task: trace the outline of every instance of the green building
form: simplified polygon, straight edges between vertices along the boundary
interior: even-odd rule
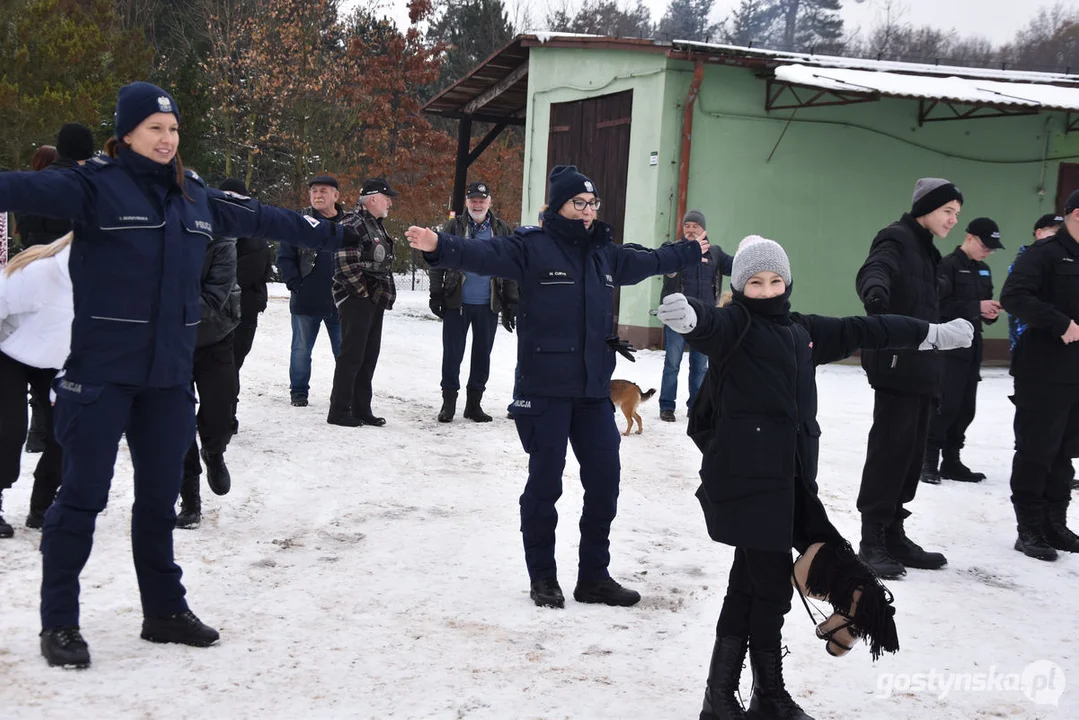
[[[596,181],[604,204],[599,217],[615,226],[620,240],[653,247],[678,237],[683,210],[699,207],[707,217],[709,239],[732,253],[743,236],[756,233],[781,242],[790,255],[796,288],[795,309],[828,314],[861,314],[853,280],[877,231],[909,209],[914,182],[924,176],[945,177],[959,185],[966,200],[957,228],[936,246],[945,255],[962,242],[965,221],[987,215],[999,223],[1006,248],[989,258],[998,294],[1017,247],[1030,241],[1035,219],[1059,208],[1079,182],[1079,112],[1079,80],[1067,76],[824,57],[677,41],[673,43],[550,33],[520,36],[426,105],[426,112],[460,120],[457,203],[461,202],[468,163],[487,145],[468,146],[472,121],[494,123],[489,139],[508,124],[523,125],[526,140],[521,217],[534,219],[545,202],[546,176],[551,165],[573,163]],[[662,328],[646,311],[658,304],[659,278],[618,291],[618,332],[639,346],[659,346]],[[987,330],[987,357],[1005,357],[1007,327],[1003,320]]]

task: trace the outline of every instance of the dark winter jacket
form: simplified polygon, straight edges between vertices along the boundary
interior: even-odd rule
[[[938,295],[940,303],[940,323],[959,318],[967,319],[972,324],[975,334],[971,347],[952,350],[940,354],[946,357],[980,356],[981,350],[983,324],[992,324],[997,321],[984,319],[981,314],[981,302],[993,299],[993,286],[990,268],[986,263],[973,260],[958,246],[953,252],[942,259],[938,268]]]
[[[544,216],[544,227],[519,227],[513,235],[496,242],[469,240],[440,232],[437,250],[424,256],[433,267],[458,269],[515,280],[521,289],[518,316],[518,390],[516,403],[529,403],[528,408],[538,410],[543,397],[607,398],[616,354],[607,341],[612,337],[614,324],[613,299],[616,287],[635,284],[653,275],[670,272],[700,260],[700,244],[687,242],[653,250],[631,244],[615,244],[609,226],[597,220],[589,231],[581,221],[570,220],[549,211]]]
[[[207,187],[196,174],[188,170],[182,192],[175,179],[175,164],[162,165],[122,147],[118,160],[97,156],[78,168],[60,172],[0,172],[0,209],[41,213],[61,210],[74,224],[77,241],[72,244],[70,263],[74,308],[66,390],[91,403],[101,392],[104,383],[157,388],[190,384],[199,318],[200,279],[208,242],[217,234],[230,237],[251,236],[332,249],[341,241],[342,231],[324,222],[314,223],[295,213]]]
[[[202,271],[200,300],[201,316],[196,342],[196,349],[217,343],[233,332],[239,323],[241,314],[241,291],[236,281],[237,269],[237,252],[236,241],[231,238],[214,238],[207,247]]]
[[[714,540],[738,547],[784,552],[837,536],[816,496],[820,430],[817,420],[815,367],[851,356],[857,349],[916,348],[927,336],[928,322],[897,316],[855,317],[839,318],[789,313],[784,298],[747,302],[739,292],[733,302],[721,309],[690,300],[698,318],[696,328],[684,337],[692,348],[709,356],[710,368],[693,410],[695,428],[711,427],[711,439],[703,444],[701,500],[709,517],[709,533]],[[814,505],[805,509],[814,520],[814,528],[795,527],[795,495]]]
[[[430,288],[430,300],[440,301],[446,310],[459,310],[462,304],[464,273],[454,269],[433,268],[429,269]],[[519,291],[516,282],[499,278],[491,278],[491,310],[498,314],[504,306],[515,312],[519,299]],[[470,238],[470,225],[467,214],[451,220],[443,226],[442,232],[461,237]],[[505,222],[491,214],[491,229],[493,238],[506,237],[513,234],[513,229]]]
[[[332,295],[332,283],[334,268],[334,251],[317,251],[286,244],[280,244],[276,261],[282,279],[290,291],[290,310],[293,314],[317,317],[331,317],[337,314]],[[338,214],[331,218],[325,218],[310,206],[299,211],[304,215],[318,219],[323,219],[335,224],[344,217],[344,207],[339,203],[334,206]]]
[[[692,266],[682,271],[665,275],[662,284],[660,300],[671,294],[678,293],[700,300],[708,305],[714,306],[722,293],[722,276],[731,276],[733,265],[733,256],[728,255],[717,245],[711,245],[708,253],[698,266]]]
[[[937,270],[941,257],[933,242],[933,235],[908,214],[904,214],[900,220],[881,230],[873,241],[868,258],[858,272],[856,284],[858,294],[869,315],[884,313],[909,316],[930,322],[938,322],[940,317],[937,282]],[[864,351],[861,355],[861,361],[872,387],[933,397],[939,396],[940,372],[939,363],[933,352],[919,352],[915,350]]]
[[[15,224],[21,243],[24,248],[42,244],[49,244],[71,231],[73,223],[67,219],[27,213],[15,213]],[[67,170],[78,167],[78,163],[68,158],[58,157],[55,161],[41,171]]]
[[[1072,321],[1079,318],[1079,244],[1063,226],[1054,236],[1033,243],[1018,257],[1003,287],[1000,300],[1005,310],[1026,325],[1025,331],[1018,337],[1011,361],[1011,374],[1016,377],[1048,383],[1079,385],[1079,343],[1064,344],[1061,339]]]
[[[273,255],[271,247],[263,240],[256,238],[240,238],[236,240],[237,263],[237,282],[241,291],[241,319],[245,321],[266,310],[268,299],[267,284],[271,276],[273,265]]]

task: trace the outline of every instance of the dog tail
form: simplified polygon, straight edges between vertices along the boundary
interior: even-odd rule
[[[655,394],[656,390],[654,388],[649,390],[646,392],[641,392],[641,401],[643,402],[649,399]]]

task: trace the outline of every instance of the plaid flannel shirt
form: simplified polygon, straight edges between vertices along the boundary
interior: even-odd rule
[[[393,258],[393,240],[385,231],[380,220],[373,217],[362,206],[355,211],[348,214],[341,222],[357,231],[361,236],[360,247],[344,247],[337,250],[334,263],[333,292],[334,303],[339,307],[350,295],[369,298],[376,306],[384,310],[391,310],[397,295],[393,275],[388,270]],[[374,262],[362,259],[363,252],[379,242],[387,247],[386,271],[372,269]],[[381,237],[371,238],[370,224],[376,225]]]

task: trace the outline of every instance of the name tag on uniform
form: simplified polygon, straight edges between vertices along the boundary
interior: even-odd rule
[[[539,280],[540,285],[574,284],[575,281],[568,271],[558,270],[552,270],[541,273]]]
[[[986,277],[990,276],[990,271],[986,269],[979,270],[979,274],[984,277]]]

